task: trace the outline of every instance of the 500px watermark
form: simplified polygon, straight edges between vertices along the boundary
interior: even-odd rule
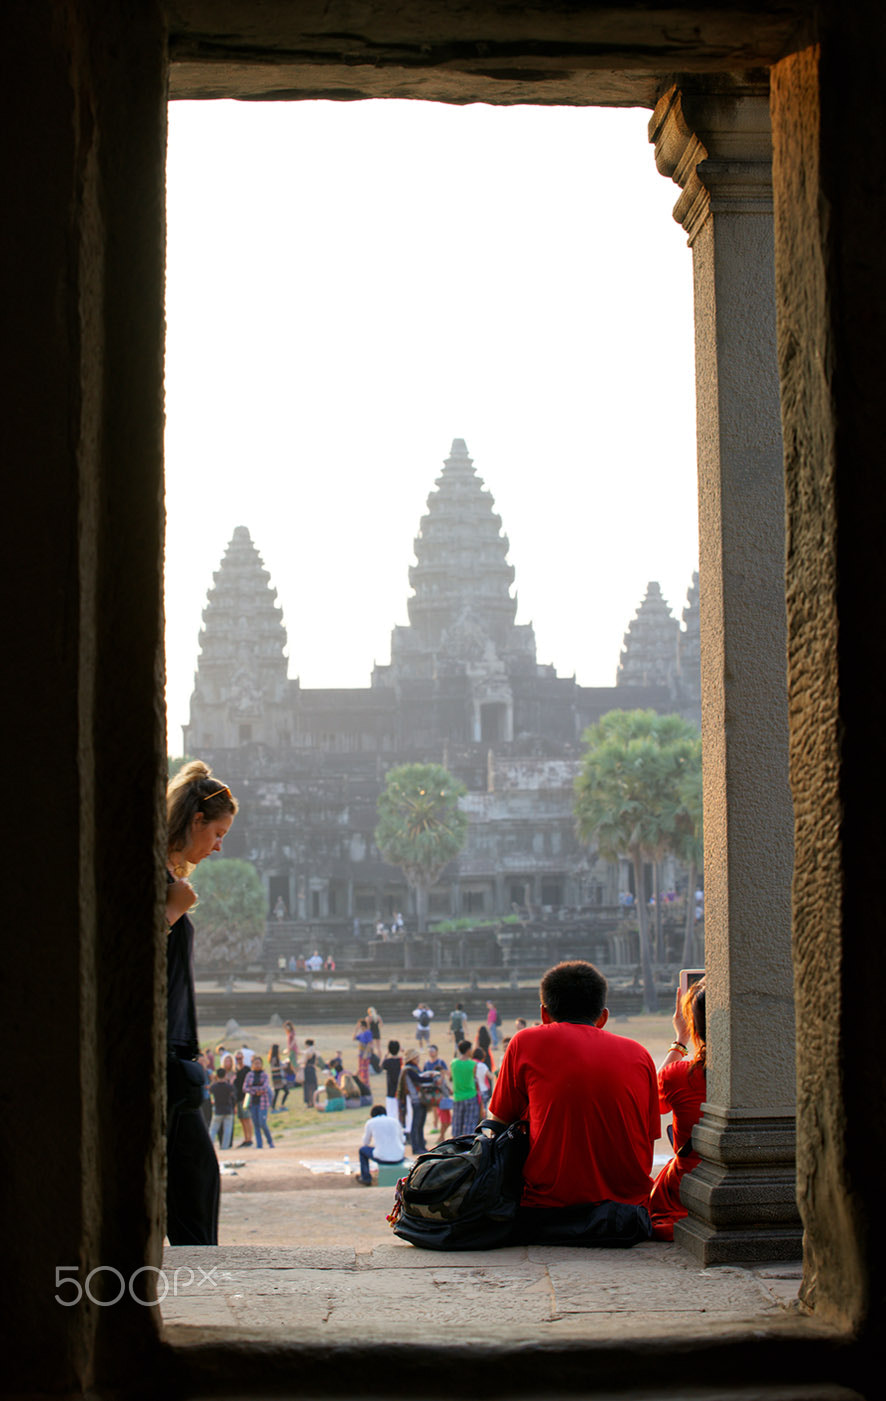
[[[127,1292],[136,1303],[146,1307],[155,1307],[164,1301],[172,1288],[173,1297],[177,1297],[180,1291],[194,1286],[198,1288],[206,1286],[217,1287],[216,1266],[204,1271],[199,1265],[196,1270],[186,1266],[177,1267],[170,1277],[165,1270],[151,1265],[144,1265],[133,1271],[127,1280],[121,1271],[110,1265],[99,1265],[90,1270],[82,1284],[79,1278],[80,1266],[56,1266],[56,1286],[55,1301],[66,1308],[79,1304],[84,1295],[95,1305],[105,1307],[119,1303]],[[135,1289],[138,1282],[144,1290],[150,1275],[157,1276],[157,1292],[155,1297],[145,1297]],[[92,1288],[95,1281],[97,1289],[101,1276],[109,1277],[103,1281],[106,1289],[113,1279],[114,1285],[111,1297],[102,1297]],[[164,1290],[160,1294],[161,1281]],[[73,1291],[63,1295],[63,1291]]]

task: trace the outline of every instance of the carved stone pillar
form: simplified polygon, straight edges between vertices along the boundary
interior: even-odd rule
[[[776,341],[769,106],[766,86],[738,85],[727,94],[672,88],[661,99],[649,124],[657,166],[683,190],[673,211],[693,250],[698,434],[708,1056],[708,1101],[692,1139],[703,1162],[685,1181],[681,1197],[691,1213],[675,1230],[675,1238],[705,1263],[798,1257],[802,1245],[795,1184],[795,1043],[790,931],[793,819],[789,786],[784,565],[784,482]]]

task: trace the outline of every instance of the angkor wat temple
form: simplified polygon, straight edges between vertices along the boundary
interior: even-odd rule
[[[288,677],[282,609],[247,527],[237,526],[209,592],[184,752],[207,758],[234,788],[243,807],[225,850],[253,861],[266,884],[269,910],[285,908],[289,921],[317,923],[327,935],[351,936],[356,919],[371,927],[401,909],[409,922],[410,897],[402,874],[382,861],[373,842],[377,798],[389,767],[409,761],[440,761],[465,783],[470,824],[467,845],[431,893],[431,917],[504,915],[515,907],[554,914],[565,907],[618,907],[619,892],[628,889],[630,872],[597,860],[576,838],[571,813],[583,730],[610,709],[648,707],[701,721],[697,574],[693,578],[681,627],[653,582],[628,629],[614,687],[584,687],[537,660],[533,626],[517,624],[509,541],[462,439],[455,439],[420,523],[409,580],[408,625],[393,628],[390,664],[375,667],[367,688],[309,690]]]

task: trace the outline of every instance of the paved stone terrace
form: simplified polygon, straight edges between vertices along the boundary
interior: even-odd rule
[[[420,1328],[422,1342],[473,1341],[623,1337],[626,1328],[646,1336],[701,1331],[744,1331],[750,1324],[776,1328],[787,1317],[799,1285],[799,1267],[702,1269],[675,1245],[651,1243],[626,1251],[578,1251],[560,1247],[518,1247],[495,1251],[421,1251],[389,1234],[381,1239],[373,1228],[373,1203],[368,1191],[355,1201],[320,1192],[300,1192],[299,1213],[325,1215],[329,1206],[317,1199],[329,1195],[356,1230],[354,1245],[231,1245],[203,1251],[181,1246],[165,1251],[165,1270],[170,1281],[178,1280],[178,1293],[163,1303],[164,1324],[188,1328],[223,1328],[239,1332],[269,1331],[303,1339],[332,1335],[339,1340],[395,1339],[408,1326]]]
[[[182,1330],[220,1328],[243,1334],[271,1333],[294,1339],[387,1340],[401,1336],[405,1326],[418,1328],[421,1342],[538,1340],[623,1337],[626,1330],[647,1336],[701,1331],[738,1332],[752,1326],[777,1327],[792,1315],[799,1282],[799,1266],[702,1269],[677,1246],[650,1242],[627,1251],[578,1250],[553,1247],[516,1247],[490,1252],[426,1252],[395,1238],[383,1219],[390,1193],[368,1188],[358,1194],[324,1190],[298,1192],[296,1209],[307,1240],[298,1246],[234,1245],[212,1249],[167,1248],[164,1262],[171,1290],[161,1310],[166,1324]],[[249,1193],[249,1208],[268,1223],[284,1205],[284,1193]],[[324,1232],[339,1239],[352,1232],[353,1244],[323,1243]],[[177,1296],[171,1293],[177,1270]]]
[[[800,1264],[705,1269],[677,1246],[652,1242],[624,1252],[524,1246],[489,1252],[425,1252],[395,1238],[385,1219],[393,1200],[392,1188],[362,1189],[342,1173],[314,1176],[306,1165],[357,1153],[353,1126],[318,1135],[280,1135],[275,1152],[235,1149],[222,1157],[239,1165],[223,1177],[219,1248],[167,1247],[164,1261],[170,1291],[161,1309],[168,1341],[191,1356],[194,1395],[216,1394],[207,1385],[238,1396],[236,1376],[256,1368],[252,1396],[297,1394],[304,1401],[324,1393],[388,1397],[454,1394],[448,1384],[441,1393],[428,1386],[463,1367],[466,1380],[458,1399],[509,1394],[500,1387],[503,1367],[515,1399],[572,1394],[587,1373],[587,1348],[605,1376],[629,1385],[620,1362],[626,1343],[640,1359],[650,1348],[670,1347],[674,1363],[647,1401],[739,1401],[860,1401],[828,1354],[835,1338],[797,1308]],[[786,1390],[778,1357],[801,1334],[818,1336],[824,1345],[822,1374]],[[730,1389],[722,1348],[740,1357],[752,1343],[772,1384],[749,1392]],[[694,1343],[710,1350],[713,1390],[679,1386],[681,1349]],[[216,1344],[258,1348],[261,1360],[243,1353],[234,1374]],[[546,1391],[536,1381],[547,1373],[546,1355],[559,1382]],[[379,1375],[371,1348],[384,1344],[387,1369]],[[391,1376],[390,1347],[403,1353]],[[619,1385],[598,1377],[599,1395]],[[347,1378],[365,1378],[355,1389]],[[767,1348],[774,1348],[770,1375]]]

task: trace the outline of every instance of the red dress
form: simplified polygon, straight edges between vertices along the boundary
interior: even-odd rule
[[[682,1059],[662,1068],[658,1073],[658,1081],[661,1112],[672,1112],[675,1155],[691,1138],[692,1127],[700,1120],[702,1104],[706,1097],[706,1076],[703,1068],[695,1068],[689,1059]],[[656,1177],[649,1200],[649,1211],[653,1222],[654,1238],[666,1240],[673,1239],[673,1222],[686,1216],[687,1210],[680,1201],[681,1178],[699,1164],[699,1155],[691,1151],[687,1156],[671,1158]]]

